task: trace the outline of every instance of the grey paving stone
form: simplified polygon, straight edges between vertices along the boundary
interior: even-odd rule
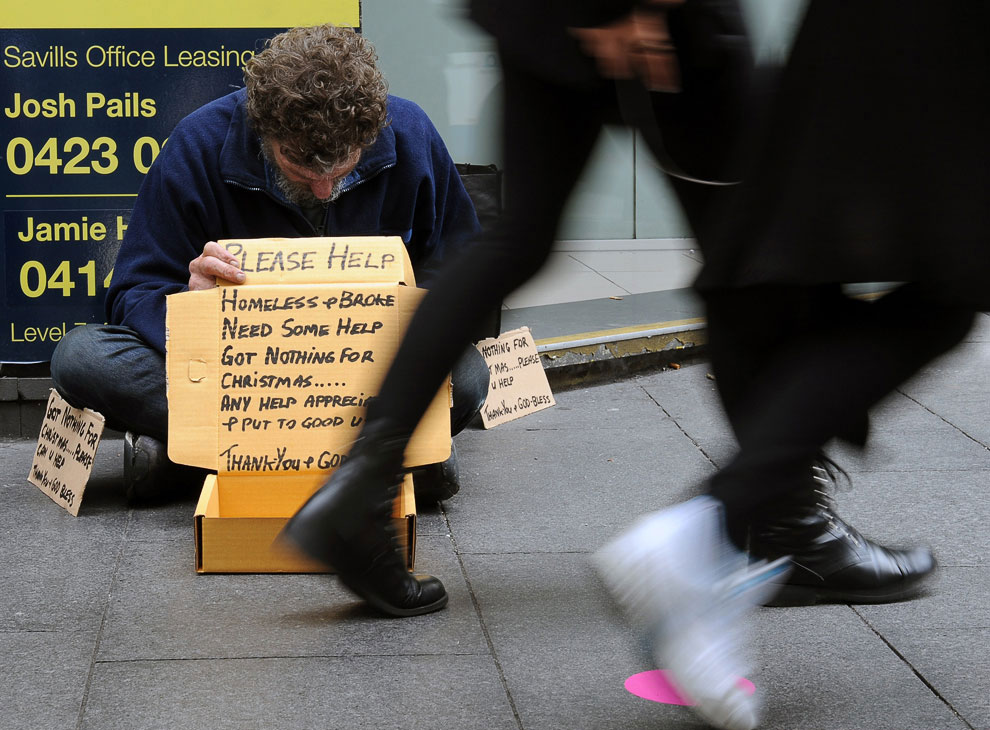
[[[22,439],[0,443],[0,492],[3,496],[5,509],[0,512],[0,524],[29,522],[37,524],[37,520],[42,519],[47,526],[58,524],[74,524],[75,519],[59,508],[32,484],[27,481],[36,448],[36,441]],[[112,524],[116,520],[117,524],[112,529],[120,531],[126,519],[126,510],[118,475],[119,467],[114,457],[109,455],[114,446],[101,443],[94,461],[93,472],[84,492],[78,520],[87,521],[90,529],[94,529],[93,520],[98,519],[100,523]]]
[[[887,468],[917,469],[921,460],[928,460],[934,468],[979,467],[985,462],[980,445],[960,432],[961,428],[977,438],[984,436],[990,444],[990,430],[987,419],[980,419],[981,399],[959,395],[954,402],[946,392],[946,380],[955,380],[959,369],[983,370],[979,356],[990,356],[990,350],[962,353],[949,370],[951,379],[932,372],[914,382],[911,387],[924,390],[924,403],[915,402],[909,387],[904,388],[907,395],[894,392],[871,412],[871,441],[865,454],[842,444],[831,444],[828,451],[841,457],[845,467],[854,470],[875,470]],[[735,440],[719,403],[715,382],[707,378],[710,369],[705,362],[675,371],[642,376],[631,381],[641,384],[716,464],[722,465],[735,452]],[[950,447],[930,449],[926,447],[945,438]],[[938,407],[945,403],[956,408]],[[954,417],[964,423],[954,423]]]
[[[673,371],[657,373],[636,378],[634,382],[642,387],[674,420],[690,439],[696,442],[705,455],[717,465],[722,466],[736,453],[737,445],[733,432],[720,403],[716,383],[708,377],[711,371],[708,363],[698,363]]]
[[[987,730],[990,726],[990,665],[987,661],[987,653],[990,646],[990,628],[957,630],[934,628],[930,630],[894,630],[884,636],[897,647],[905,658],[935,689],[956,712],[975,730]]]
[[[885,636],[898,631],[916,631],[920,633],[936,629],[960,630],[975,629],[990,629],[990,604],[985,600],[990,590],[990,567],[943,567],[938,573],[932,586],[925,596],[908,602],[856,607],[858,612],[876,629]],[[978,647],[985,655],[987,646]]]
[[[3,498],[5,509],[0,512],[0,523],[4,526],[17,524],[34,515],[40,506],[45,503],[54,504],[47,497],[28,481],[36,445],[34,441],[20,440],[0,441],[0,494]]]
[[[37,444],[33,441],[29,441],[25,439],[0,439],[0,484],[7,485],[15,483],[27,478]]]
[[[923,402],[923,406],[933,412],[959,430],[961,434],[970,438],[986,448],[990,448],[990,421],[987,416],[985,399],[971,393],[948,393],[938,391],[919,397]]]
[[[678,728],[699,727],[692,714],[683,708],[657,704],[632,695],[624,689],[624,681],[633,674],[653,668],[637,637],[621,622],[590,569],[586,555],[565,554],[517,555],[468,555],[463,559],[482,609],[482,615],[524,728],[559,728],[599,730],[634,728]]]
[[[945,701],[975,727],[990,727],[990,666],[986,663],[987,652],[990,647],[990,609],[985,601],[990,587],[990,568],[942,567],[925,595],[912,601],[872,606],[859,606],[854,609],[883,639],[890,643]]]
[[[699,447],[706,458],[713,464],[716,469],[721,468],[727,464],[734,457],[738,450],[737,444],[734,438],[729,439],[722,439],[710,441],[704,440],[698,440]]]
[[[445,536],[449,534],[444,510],[447,505],[455,500],[461,501],[473,498],[469,496],[479,487],[474,483],[462,481],[462,491],[450,499],[438,504],[426,505],[417,505],[417,536],[421,537],[432,536]]]
[[[760,666],[755,683],[767,692],[765,718],[760,727],[766,730],[811,730],[838,728],[845,730],[875,730],[879,728],[909,728],[913,730],[961,730],[966,726],[915,674],[850,608],[842,606],[820,606],[807,608],[764,609],[757,613],[753,635]]]
[[[690,416],[723,426],[725,422],[719,399],[717,385],[708,362],[699,362],[673,370],[664,370],[638,376],[629,380],[630,383],[642,388],[657,402],[674,417],[685,417]]]
[[[462,468],[477,487],[468,500],[452,499],[445,507],[458,548],[463,552],[533,552],[585,551],[597,548],[606,538],[638,515],[691,496],[714,467],[670,419],[660,419],[646,426],[606,431],[544,430],[528,432],[491,430],[483,440],[465,442],[461,454]]]
[[[697,726],[689,713],[682,708],[652,704],[627,694],[622,685],[628,676],[653,667],[637,640],[616,617],[586,565],[585,555],[468,555],[464,559],[493,645],[524,727],[611,728]],[[758,661],[750,676],[767,705],[761,728],[905,728],[935,730],[965,727],[889,648],[846,606],[827,606],[810,609],[764,609],[754,617],[753,645]]]
[[[619,381],[592,387],[571,389],[553,394],[557,405],[495,427],[488,432],[547,430],[559,429],[578,430],[624,429],[635,425],[643,426],[665,416],[646,392],[632,381]],[[469,433],[465,430],[459,438]]]
[[[167,728],[297,730],[305,728],[448,730],[453,728],[507,730],[517,727],[495,667],[488,656],[403,656],[287,658],[251,658],[221,661],[106,662],[97,664],[80,730],[160,730]]]
[[[96,632],[14,631],[0,631],[0,699],[0,725],[11,730],[46,730],[75,727],[80,714],[96,640]]]
[[[990,386],[990,374],[985,366],[990,354],[990,341],[977,341],[963,343],[949,353],[926,366],[917,376],[900,389],[909,395],[923,401],[924,397],[934,392],[947,393],[962,393],[985,394]]]
[[[87,524],[80,520],[63,529],[39,528],[36,523],[5,528],[3,539],[6,545],[4,564],[0,572],[0,631],[44,631],[89,630],[99,627],[116,563],[120,553],[123,537],[109,535],[103,530],[89,530]],[[49,504],[40,506],[42,515],[63,511],[69,521],[75,519],[38,493]]]
[[[448,538],[426,536],[418,541],[417,570],[441,576],[450,594],[450,605],[440,612],[410,619],[388,620],[364,606],[329,575],[196,575],[190,554],[153,543],[129,543],[114,584],[99,655],[99,660],[178,659],[257,657],[485,653],[486,648],[468,590]]]
[[[895,391],[889,395],[870,411],[871,424],[871,430],[912,429],[924,429],[940,417],[901,391]]]
[[[874,427],[866,450],[862,451],[841,443],[830,445],[827,451],[847,471],[953,471],[963,469],[990,469],[990,450],[931,413],[929,421],[924,427],[910,426],[901,427],[897,424],[878,424]]]
[[[887,545],[900,546],[923,544],[931,546],[941,566],[990,566],[990,534],[985,528],[990,522],[990,502],[982,497],[990,478],[990,470],[971,471],[863,472],[852,474],[851,489],[844,486],[833,496],[839,513],[866,535]]]
[[[127,517],[126,512],[91,509],[85,501],[79,517],[73,517],[26,480],[36,444],[32,441],[21,440],[2,443],[0,451],[0,532],[3,536],[3,558],[0,570],[0,631],[70,631],[98,629],[106,602],[111,579],[124,537]]]
[[[128,527],[128,540],[134,542],[158,542],[177,543],[185,548],[190,560],[194,560],[193,546],[194,540],[194,519],[196,500],[191,498],[184,498],[177,501],[161,504],[135,506],[130,511],[130,521]]]

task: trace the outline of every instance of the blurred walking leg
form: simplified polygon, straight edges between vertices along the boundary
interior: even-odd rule
[[[505,87],[504,125],[506,181],[506,209],[496,229],[462,255],[450,260],[420,305],[380,391],[369,406],[365,426],[347,461],[289,522],[284,534],[310,555],[334,567],[340,578],[351,590],[385,613],[403,617],[442,609],[448,598],[441,582],[434,577],[411,575],[391,545],[389,506],[398,486],[406,443],[443,380],[467,345],[480,320],[510,292],[535,274],[549,254],[564,205],[583,168],[601,127],[601,89],[584,93],[545,81],[507,64],[503,67]]]
[[[889,550],[869,541],[831,513],[810,474],[826,443],[861,428],[869,409],[928,363],[961,342],[973,322],[974,312],[927,297],[918,285],[906,285],[875,302],[852,302],[837,294],[836,287],[757,287],[711,296],[709,303],[713,366],[721,388],[738,395],[726,403],[740,443],[740,453],[710,481],[710,492],[726,505],[727,526],[734,542],[741,547],[749,540],[752,552],[767,559],[792,554],[796,566],[782,601],[803,603],[824,600],[873,602],[906,598],[935,566],[928,549]]]

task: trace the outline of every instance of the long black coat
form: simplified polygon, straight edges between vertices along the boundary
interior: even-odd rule
[[[795,284],[878,281],[916,281],[929,285],[934,293],[980,309],[990,308],[990,5],[979,0],[812,0],[761,136],[750,145],[753,156],[744,183],[732,191],[730,204],[701,235],[708,262],[697,284],[700,290],[770,283]]]

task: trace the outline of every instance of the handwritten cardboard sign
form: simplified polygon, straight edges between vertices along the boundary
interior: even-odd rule
[[[246,276],[245,285],[274,284],[297,284],[339,282],[357,283],[362,282],[399,282],[415,287],[414,272],[402,239],[398,237],[355,236],[349,237],[275,238],[257,239],[226,239],[220,242],[238,261],[239,266]],[[240,286],[230,282],[220,281],[220,286]]]
[[[219,473],[328,470],[339,466],[360,430],[368,397],[376,393],[394,342],[401,338],[397,293],[392,286],[356,285],[338,289],[317,285],[265,287],[266,291],[253,297],[239,286],[220,290],[219,365],[219,416],[218,467]]]
[[[74,516],[78,515],[84,491],[89,478],[104,426],[104,417],[93,410],[73,408],[53,390],[51,390],[28,480]]]
[[[555,402],[534,341],[528,328],[525,327],[504,333],[499,338],[482,340],[477,346],[489,366],[490,380],[489,393],[481,412],[485,428],[489,428],[553,406]]]
[[[247,278],[243,284],[168,296],[167,331],[167,365],[169,408],[169,455],[175,461],[217,469],[220,475],[277,473],[298,474],[325,472],[340,466],[361,429],[368,400],[376,394],[423,291],[403,284],[412,273],[402,239],[373,238],[225,240],[226,248],[239,257]],[[405,454],[408,465],[442,461],[449,456],[449,387],[439,392]]]

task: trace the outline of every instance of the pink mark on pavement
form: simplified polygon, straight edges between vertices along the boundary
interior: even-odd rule
[[[683,697],[669,678],[665,670],[650,670],[633,675],[626,680],[624,689],[637,696],[652,701],[667,704],[686,706],[692,706],[693,702]],[[752,682],[747,679],[740,677],[737,683],[746,693],[752,695],[755,691],[755,687]]]

